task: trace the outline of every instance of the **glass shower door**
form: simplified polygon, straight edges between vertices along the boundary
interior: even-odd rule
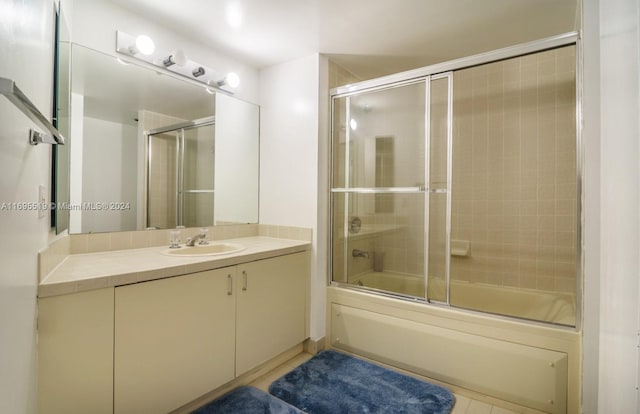
[[[452,114],[452,74],[446,73],[415,82],[352,95],[333,97],[333,131],[332,234],[333,243],[332,278],[335,282],[440,302],[448,303],[450,237]]]
[[[149,149],[149,155],[147,169],[147,227],[159,229],[175,228],[177,224],[177,216],[176,212],[177,202],[177,176],[178,144],[181,130],[149,135],[148,145]]]
[[[490,313],[575,326],[578,290],[580,201],[577,162],[578,158],[576,122],[576,47],[572,45],[454,71],[454,129],[453,172],[452,243],[458,247],[451,255],[451,306]]]
[[[333,155],[332,210],[333,254],[332,267],[333,281],[407,296],[424,298],[425,292],[425,221],[425,81],[420,81],[352,96],[335,97],[333,103]]]
[[[180,193],[180,202],[178,206],[182,225],[186,227],[193,227],[212,226],[214,222],[214,177],[215,143],[215,129],[213,124],[193,128],[185,129],[182,142],[183,152],[181,171],[181,177],[182,183]]]
[[[427,300],[457,308],[570,326],[579,321],[581,276],[581,195],[579,135],[577,117],[579,91],[576,87],[576,46],[572,44],[491,62],[470,65],[447,73],[425,74],[423,78],[383,83],[369,82],[336,89],[332,99],[332,187],[331,191],[332,247],[332,281],[339,284]]]
[[[428,280],[428,293],[427,298],[432,301],[448,303],[449,295],[450,232],[451,176],[452,118],[452,78],[451,73],[440,75],[430,77],[428,118],[429,130],[428,185],[427,221],[428,243],[426,259]]]
[[[212,120],[195,125],[191,124],[174,126],[157,132],[149,133],[148,139],[147,194],[147,227],[161,229],[174,228],[178,226],[191,227],[213,226],[214,222],[215,125]]]

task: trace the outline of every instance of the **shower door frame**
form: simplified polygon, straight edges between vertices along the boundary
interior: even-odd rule
[[[184,217],[183,218],[184,196],[184,184],[183,180],[184,176],[184,136],[185,130],[208,126],[215,126],[216,122],[215,116],[211,116],[195,120],[179,123],[153,129],[145,132],[146,142],[146,154],[147,166],[145,171],[146,177],[145,183],[146,187],[146,196],[145,217],[146,227],[150,226],[148,210],[150,203],[150,194],[149,190],[150,184],[150,176],[149,171],[151,170],[152,160],[151,140],[152,136],[173,132],[177,132],[176,140],[176,227],[183,227]],[[187,191],[190,193],[210,193],[215,194],[215,187],[211,190],[195,190]]]
[[[427,104],[425,118],[426,128],[425,135],[426,143],[429,144],[429,82],[433,79],[458,70],[540,52],[561,47],[575,45],[576,61],[575,121],[576,125],[576,237],[576,285],[575,297],[576,315],[575,326],[561,328],[576,330],[581,330],[582,312],[583,260],[582,237],[582,151],[582,50],[579,32],[569,32],[564,34],[454,60],[330,89],[330,131],[331,141],[329,157],[331,161],[329,179],[329,236],[328,240],[329,264],[328,284],[346,288],[363,290],[361,287],[342,282],[333,281],[333,242],[334,238],[333,223],[333,194],[365,189],[334,189],[334,153],[333,138],[335,99],[346,98],[366,92],[373,92],[424,81],[426,85]],[[425,282],[425,294],[423,298],[375,289],[366,289],[386,296],[428,300],[428,287]],[[450,202],[451,192],[450,172],[448,172],[447,232],[448,244],[446,248],[450,254]],[[425,280],[428,280],[428,225],[425,225]],[[450,298],[449,285],[449,266],[447,266],[446,283],[446,302],[431,301],[449,307]],[[429,145],[425,149],[425,177],[429,175],[428,167]],[[513,317],[504,315],[492,315],[498,318],[514,319]],[[530,320],[529,323],[550,325],[546,322]],[[427,204],[429,190],[425,188],[425,201]],[[347,146],[346,160],[348,164],[348,134],[346,138]],[[450,118],[448,127],[452,129],[454,121]],[[452,105],[453,96],[451,92],[448,105]],[[424,213],[428,219],[428,203]],[[462,311],[476,312],[472,310],[456,308]],[[453,78],[448,86],[453,89]],[[345,220],[348,220],[348,211],[345,211]],[[448,160],[448,168],[451,168],[451,160]],[[345,237],[349,227],[345,226]],[[450,263],[450,255],[445,262]],[[450,147],[448,157],[452,156]],[[348,172],[344,172],[348,179]]]
[[[333,194],[341,193],[345,194],[344,206],[345,211],[343,236],[345,241],[345,258],[343,266],[343,271],[346,276],[348,273],[347,246],[347,242],[349,235],[349,194],[417,194],[424,193],[425,203],[428,202],[429,193],[425,185],[413,187],[350,187],[350,128],[347,126],[345,134],[345,187],[341,188],[334,188],[330,185],[330,217],[333,218]],[[367,92],[377,92],[389,89],[423,83],[426,90],[426,99],[428,99],[429,76],[404,80],[368,90]],[[335,99],[345,97],[346,112],[345,113],[346,119],[350,119],[350,96],[355,93],[349,93],[336,96],[331,95],[331,125],[334,125],[333,112]],[[426,274],[425,269],[425,292],[423,297],[419,297],[397,293],[374,289],[381,294],[388,294],[394,296],[400,296],[412,299],[424,299],[427,293]],[[428,131],[425,131],[425,163],[427,163],[427,154],[429,142],[429,138]],[[329,243],[333,240],[333,219],[330,220]],[[329,283],[339,284],[341,286],[352,286],[347,283],[335,282],[329,276]],[[332,164],[330,182],[333,183],[333,166]],[[425,250],[428,245],[428,239],[425,239]],[[330,160],[334,160],[333,153],[331,153]],[[334,259],[330,254],[330,262]],[[425,254],[425,264],[428,255]],[[329,269],[333,269],[332,262]],[[428,122],[425,118],[425,126]],[[425,169],[427,176],[429,171]],[[333,136],[333,129],[330,134]],[[426,232],[423,237],[427,237]]]
[[[331,188],[331,194],[345,193],[344,207],[345,211],[343,222],[345,246],[344,255],[348,256],[347,242],[349,238],[350,219],[349,210],[350,205],[348,194],[424,194],[424,218],[425,226],[423,234],[424,246],[424,293],[422,297],[408,295],[398,292],[392,293],[396,295],[424,299],[429,302],[450,305],[450,292],[449,288],[450,274],[451,211],[452,157],[453,125],[453,71],[446,72],[387,85],[382,88],[376,88],[366,92],[377,92],[400,87],[422,84],[425,89],[425,129],[424,134],[425,148],[424,185],[417,187],[381,187],[367,188],[350,186],[350,174],[351,170],[350,161],[350,127],[345,128],[345,188]],[[431,150],[431,82],[447,78],[447,107],[446,130],[447,152],[446,163],[447,167],[446,176],[446,188],[442,189],[431,188],[430,160]],[[432,193],[446,193],[445,240],[444,264],[445,272],[445,297],[443,301],[429,298],[428,294],[429,276],[429,258],[430,201]],[[345,98],[345,119],[351,119],[351,106],[350,99],[352,94],[344,96],[332,96],[332,115],[333,113],[333,98]],[[344,260],[343,269],[344,275],[348,275],[348,260]]]
[[[425,282],[425,300],[431,303],[439,303],[450,305],[450,262],[451,244],[452,172],[453,141],[453,71],[426,76],[425,134],[426,136],[425,149],[425,238],[424,276]],[[447,132],[446,185],[446,189],[439,189],[431,188],[431,82],[441,79],[447,79]],[[441,301],[429,298],[428,290],[429,282],[429,259],[430,205],[432,193],[442,193],[446,193],[445,210],[445,273],[444,277],[445,289],[445,300]]]

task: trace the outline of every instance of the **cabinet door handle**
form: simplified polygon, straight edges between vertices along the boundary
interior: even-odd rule
[[[243,284],[242,289],[243,291],[247,291],[248,285],[248,279],[247,272],[243,270],[242,272],[243,276]]]
[[[233,284],[232,275],[230,274],[228,274],[228,286],[227,295],[232,295],[233,293]]]

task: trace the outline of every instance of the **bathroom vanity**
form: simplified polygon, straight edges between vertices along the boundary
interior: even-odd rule
[[[194,257],[168,256],[164,247],[71,255],[43,280],[40,286],[38,327],[39,335],[39,413],[157,413],[173,411],[246,373],[303,342],[308,336],[309,242],[265,237],[247,237],[232,240],[246,249],[232,254]]]

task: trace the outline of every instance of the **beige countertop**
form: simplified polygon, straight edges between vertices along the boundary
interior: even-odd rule
[[[38,297],[53,296],[147,281],[220,268],[277,256],[310,250],[311,242],[260,236],[254,236],[216,241],[242,244],[246,249],[233,253],[213,256],[187,257],[170,256],[160,253],[168,250],[167,246],[68,255],[55,269],[44,277],[38,288]]]

